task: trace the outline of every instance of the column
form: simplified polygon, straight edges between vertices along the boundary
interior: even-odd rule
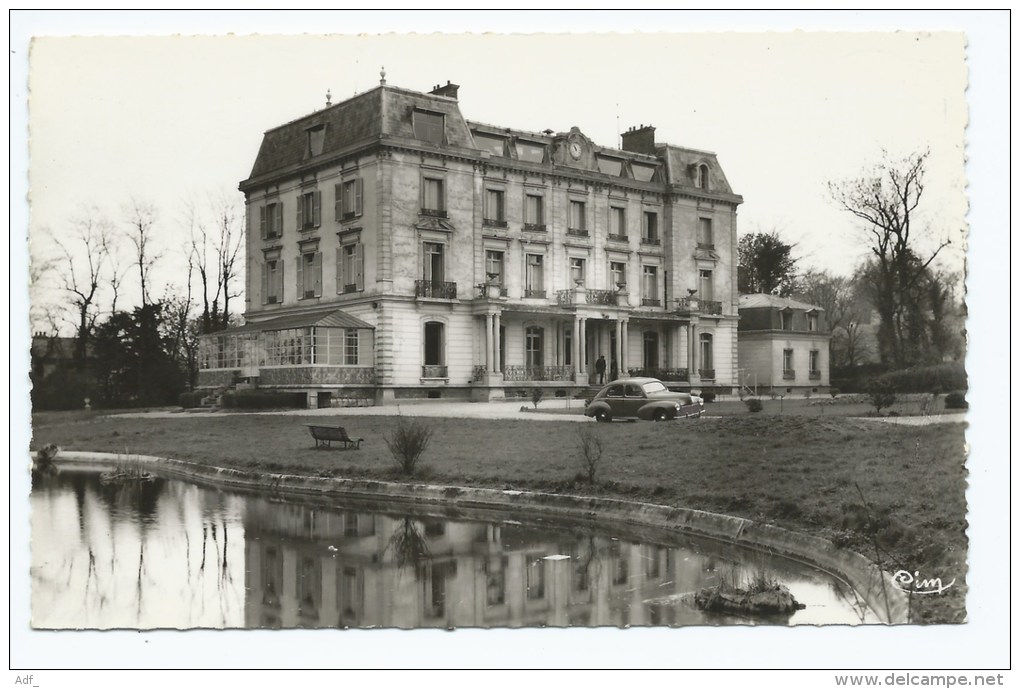
[[[621,343],[621,364],[620,362],[621,375],[629,375],[628,366],[629,336],[629,320],[624,320],[622,323]]]
[[[581,320],[579,316],[575,316],[573,325],[572,346],[572,359],[573,367],[577,376],[577,383],[582,380],[580,376],[582,369],[580,365],[580,340],[581,334],[580,322]]]
[[[586,360],[587,354],[587,319],[583,317],[580,320],[580,341],[579,364],[579,372],[582,374],[585,384],[589,384],[589,379],[587,375],[587,364]]]
[[[500,373],[500,340],[501,318],[500,312],[496,312],[493,316],[492,341],[493,373]]]
[[[697,349],[696,326],[695,322],[691,321],[688,326],[688,357],[689,379],[692,383],[696,381],[698,376],[697,365],[698,367],[697,354]]]
[[[618,373],[618,377],[624,377],[627,375],[622,365],[622,325],[623,321],[620,319],[616,319],[616,335],[615,339],[616,349],[614,356],[617,365]]]
[[[493,314],[486,313],[485,348],[485,359],[486,371],[490,373],[495,372],[495,367],[493,363]]]

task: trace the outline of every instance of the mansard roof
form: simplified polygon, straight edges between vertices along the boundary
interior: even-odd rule
[[[783,309],[788,308],[807,311],[811,310],[818,311],[825,311],[820,307],[788,298],[770,294],[759,293],[750,295],[742,294],[739,298],[739,308],[774,308]]]

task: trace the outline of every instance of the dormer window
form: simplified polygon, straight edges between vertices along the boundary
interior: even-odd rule
[[[709,187],[709,167],[705,164],[699,164],[696,168],[696,186],[701,189],[707,190]]]
[[[325,125],[317,125],[306,130],[307,138],[307,143],[306,156],[311,157],[317,156],[322,153],[324,145],[325,129]]]
[[[807,313],[808,330],[813,332],[818,330],[818,313]]]
[[[789,331],[789,330],[793,330],[793,311],[789,309],[785,309],[780,312],[781,320],[781,329]]]
[[[437,144],[441,144],[445,143],[445,135],[444,131],[445,117],[442,113],[433,112],[421,110],[414,110],[412,115],[414,135],[417,139]]]

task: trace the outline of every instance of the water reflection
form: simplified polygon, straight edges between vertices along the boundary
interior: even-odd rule
[[[479,521],[366,509],[346,510],[332,506],[230,494],[173,480],[113,487],[100,485],[95,475],[65,473],[42,479],[33,490],[33,624],[37,627],[340,627],[482,627],[670,625],[750,623],[746,620],[709,615],[693,608],[689,596],[699,588],[747,576],[764,565],[808,607],[777,623],[855,623],[876,621],[848,589],[825,575],[781,559],[768,560],[722,544],[688,540],[667,545],[620,540],[611,533],[589,533],[491,518]]]

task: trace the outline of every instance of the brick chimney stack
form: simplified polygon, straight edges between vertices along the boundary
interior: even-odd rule
[[[448,97],[457,101],[459,85],[453,84],[448,79],[446,85],[436,85],[430,93],[433,95]]]
[[[632,127],[622,134],[622,149],[626,151],[651,155],[655,155],[655,136],[654,138],[655,127],[651,125],[642,125],[636,127]]]

